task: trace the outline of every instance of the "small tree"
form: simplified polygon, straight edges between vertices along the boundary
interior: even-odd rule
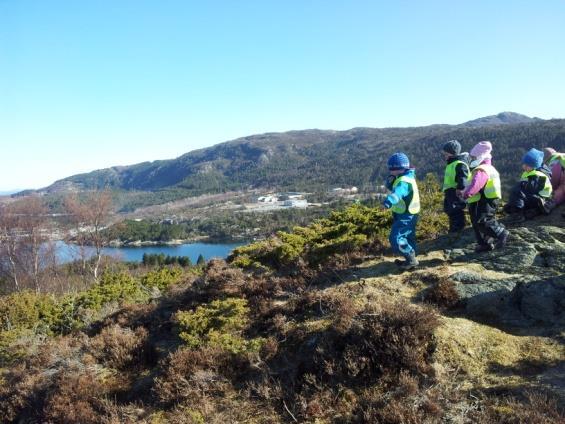
[[[183,267],[188,267],[192,266],[192,264],[190,258],[187,256],[183,256],[179,258],[179,264]]]
[[[201,254],[200,253],[197,259],[197,266],[202,266],[206,265],[206,261],[203,255]]]
[[[44,244],[48,239],[47,228],[47,224],[48,210],[43,201],[37,197],[28,197],[19,202],[14,205],[15,212],[19,218],[22,242],[24,246],[23,254],[24,258],[23,265],[33,282],[36,293],[41,291],[40,273],[42,268],[42,248]]]
[[[4,274],[12,280],[15,290],[19,292],[20,288],[18,260],[18,255],[20,248],[20,240],[18,236],[19,220],[17,215],[11,206],[3,204],[0,208],[0,253],[5,260],[0,261]]]
[[[12,281],[14,290],[19,291],[27,284],[32,285],[37,292],[41,292],[43,271],[46,265],[45,260],[47,250],[45,246],[49,233],[48,209],[40,197],[26,197],[14,203],[4,206],[0,210],[0,243],[3,259],[1,264],[5,273]]]
[[[65,198],[65,206],[75,227],[76,232],[73,237],[73,240],[79,247],[83,264],[83,270],[85,270],[88,262],[88,258],[86,246],[91,246],[94,250],[94,258],[92,266],[92,272],[95,280],[98,278],[103,248],[109,243],[108,234],[104,231],[110,219],[113,206],[111,194],[108,190],[103,191],[97,191],[87,194],[85,198],[79,199],[76,195]]]

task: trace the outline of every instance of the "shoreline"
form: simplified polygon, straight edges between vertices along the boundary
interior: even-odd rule
[[[216,238],[204,236],[188,239],[175,239],[167,241],[145,240],[128,241],[114,240],[109,241],[104,247],[106,248],[110,248],[161,247],[181,246],[181,245],[201,243],[206,244],[239,244],[243,245],[251,243],[264,238]],[[50,240],[54,242],[61,242],[71,244],[75,244],[73,240],[64,240],[63,238],[57,237]],[[88,244],[87,247],[93,247],[93,245]]]
[[[241,243],[245,244],[250,242],[249,240],[237,239],[217,239],[206,237],[194,239],[178,239],[167,241],[142,241],[140,240],[123,242],[125,241],[114,240],[109,242],[106,247],[117,248],[140,247],[161,247],[178,246],[188,244],[204,243],[205,244],[234,244]]]

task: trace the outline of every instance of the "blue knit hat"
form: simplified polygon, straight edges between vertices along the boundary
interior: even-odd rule
[[[532,148],[524,155],[523,160],[523,164],[527,165],[535,169],[536,169],[542,166],[543,162],[544,154],[543,152],[534,148]]]
[[[392,171],[397,170],[407,169],[411,166],[407,155],[401,152],[394,153],[389,159],[387,163],[388,169]]]

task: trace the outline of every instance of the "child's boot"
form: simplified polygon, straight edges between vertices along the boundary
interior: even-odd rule
[[[494,247],[491,243],[486,243],[484,244],[478,244],[474,249],[476,253],[481,253],[491,251],[495,248]]]
[[[419,264],[414,251],[413,251],[405,256],[405,261],[400,261],[396,262],[400,269],[405,270],[410,270],[416,268]]]
[[[496,248],[498,249],[502,249],[506,245],[509,235],[509,231],[505,229],[502,232],[498,237],[496,243]]]

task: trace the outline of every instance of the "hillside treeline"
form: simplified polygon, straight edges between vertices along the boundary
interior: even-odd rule
[[[61,187],[69,184],[86,189],[108,187],[116,190],[139,191],[127,201],[125,209],[208,193],[215,193],[254,188],[276,188],[282,190],[324,191],[333,186],[354,185],[366,190],[380,184],[386,172],[383,160],[395,151],[402,150],[409,155],[420,176],[430,172],[440,175],[443,170],[441,147],[446,140],[458,139],[467,151],[478,141],[490,140],[494,147],[494,163],[501,172],[504,181],[508,182],[520,175],[520,158],[529,148],[551,146],[560,151],[565,150],[565,120],[548,120],[521,124],[474,127],[440,125],[427,127],[379,129],[361,128],[344,131],[329,131],[311,130],[253,136],[188,153],[174,160],[150,162],[126,167],[112,168],[74,176],[56,183],[52,188]]]

